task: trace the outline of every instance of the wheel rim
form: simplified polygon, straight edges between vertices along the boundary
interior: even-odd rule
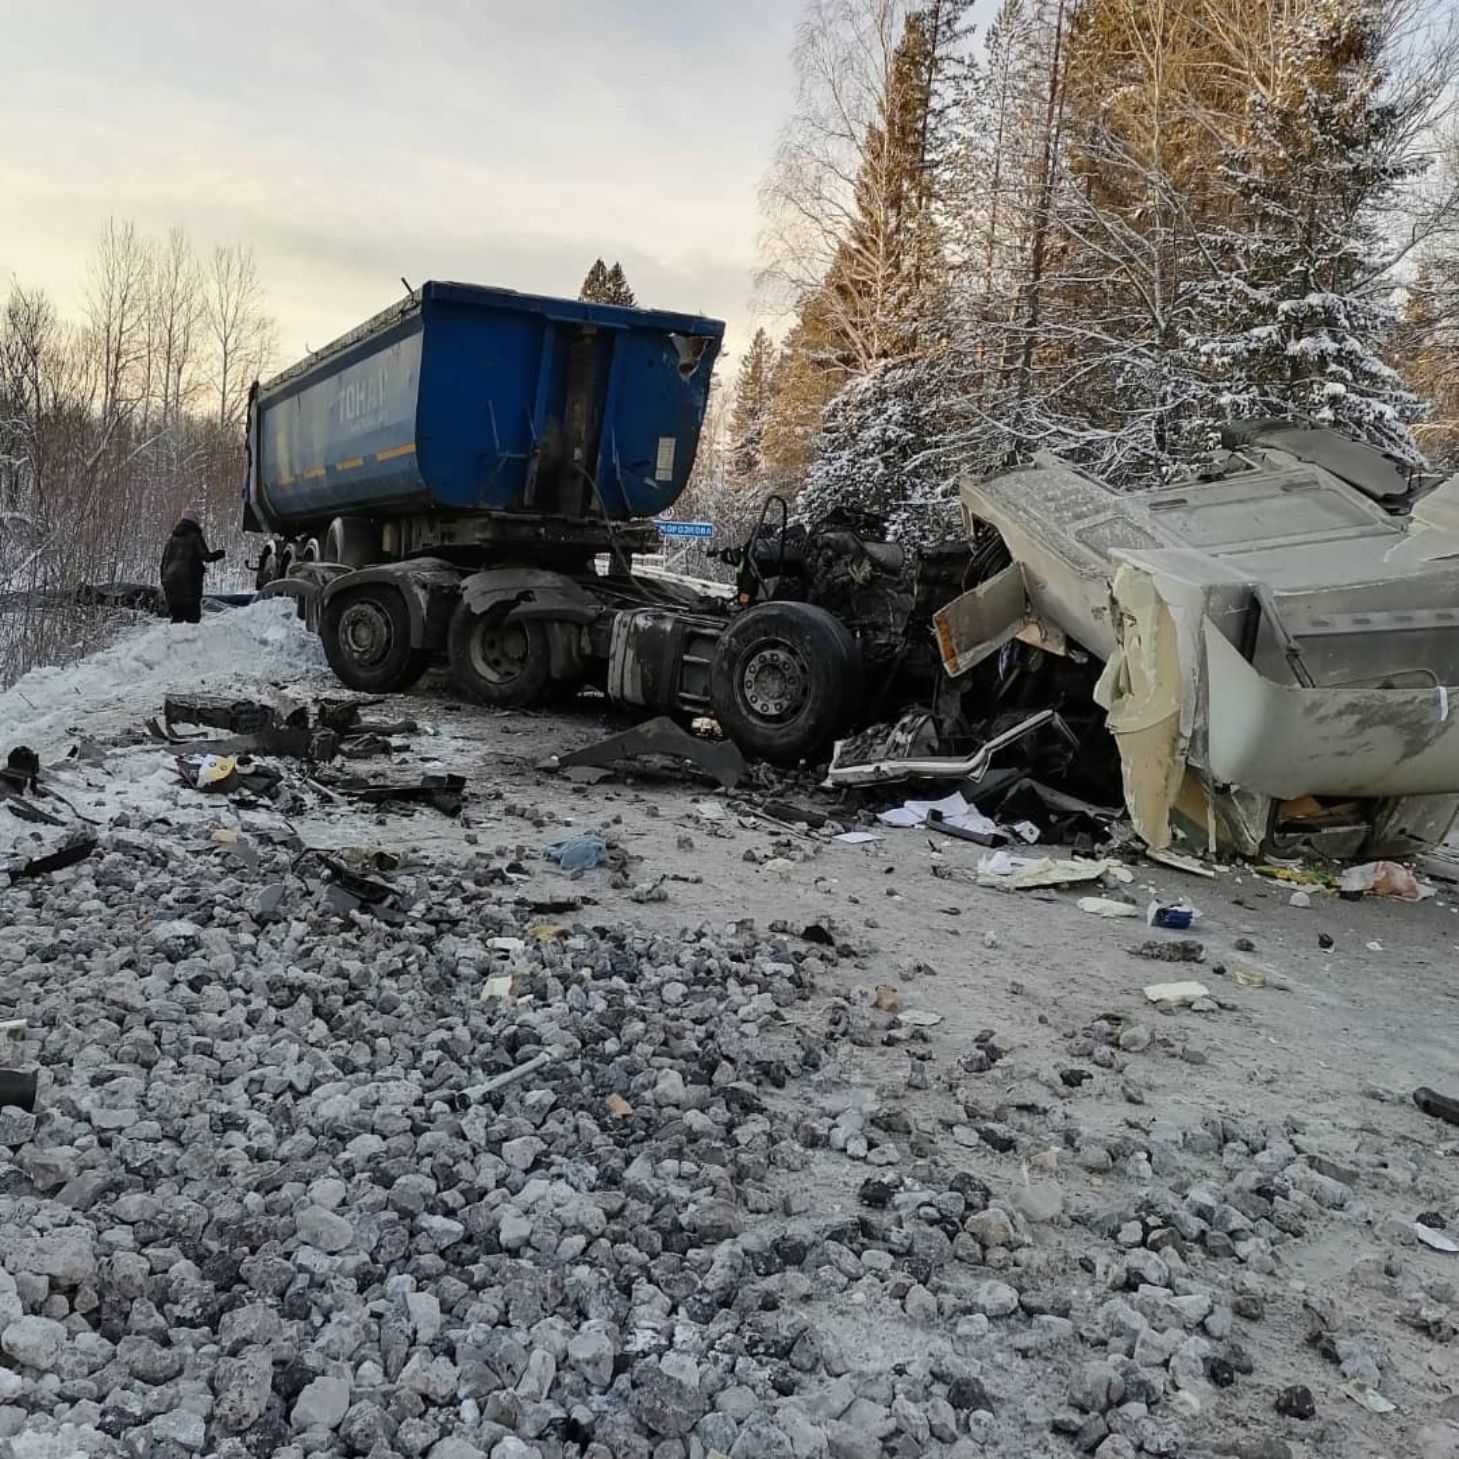
[[[368,600],[348,604],[339,620],[338,636],[343,652],[351,661],[364,668],[375,668],[384,663],[393,647],[394,631],[389,616],[378,603]]]
[[[481,679],[496,684],[507,684],[519,678],[525,672],[530,654],[530,646],[526,627],[516,623],[481,623],[470,636],[470,661],[473,672]]]
[[[760,646],[746,658],[741,675],[742,695],[750,708],[760,719],[782,721],[794,717],[804,705],[810,680],[808,666],[799,651],[782,640]]]

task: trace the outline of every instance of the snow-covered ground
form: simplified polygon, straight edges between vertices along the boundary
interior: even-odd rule
[[[0,750],[24,742],[45,760],[63,753],[81,732],[94,736],[109,731],[124,720],[158,713],[167,692],[229,692],[269,684],[286,685],[327,669],[318,638],[299,624],[291,601],[269,600],[241,609],[212,615],[197,625],[174,625],[162,622],[125,634],[109,647],[73,666],[37,668],[0,694]]]

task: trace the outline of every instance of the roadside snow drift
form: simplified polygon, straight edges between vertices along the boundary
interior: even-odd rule
[[[163,695],[169,692],[256,692],[261,683],[292,683],[327,667],[319,640],[298,622],[292,600],[272,600],[210,616],[198,625],[157,624],[130,633],[108,647],[70,666],[37,668],[0,695],[0,754],[17,744],[28,744],[45,759],[63,751],[82,724],[92,736],[109,728],[120,715],[132,719],[160,712]]]

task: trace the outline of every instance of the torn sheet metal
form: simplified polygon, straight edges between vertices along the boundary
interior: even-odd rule
[[[944,670],[952,678],[962,677],[1015,639],[1061,657],[1069,654],[1068,634],[1052,623],[1044,620],[1032,611],[1021,568],[1015,563],[952,601],[933,614],[933,625]]]
[[[1112,595],[1117,621],[1118,644],[1095,688],[1093,697],[1107,712],[1107,722],[1119,748],[1125,801],[1136,830],[1151,848],[1162,849],[1172,840],[1168,813],[1184,778],[1187,739],[1182,727],[1183,677],[1175,620],[1149,574],[1125,564],[1116,572]]]
[[[1019,633],[1027,624],[1029,606],[1021,569],[1014,563],[939,609],[932,617],[944,670],[953,679],[965,674],[996,652]]]
[[[862,763],[844,763],[846,742],[838,742],[827,777],[827,784],[852,786],[884,783],[917,778],[952,780],[964,779],[977,780],[986,772],[996,754],[1036,731],[1056,722],[1058,717],[1053,710],[1040,710],[1003,732],[989,739],[975,751],[965,756],[926,756],[911,758],[894,757],[870,760]]]
[[[1448,478],[1416,503],[1411,512],[1409,529],[1402,540],[1386,553],[1386,560],[1394,564],[1414,564],[1459,557],[1459,473]]]
[[[1441,685],[1426,689],[1301,687],[1275,683],[1258,673],[1209,622],[1204,628],[1207,686],[1206,769],[1211,778],[1286,799],[1307,795],[1377,798],[1441,794],[1459,787],[1459,692]]]
[[[734,789],[748,770],[743,755],[732,742],[709,740],[693,735],[668,717],[659,717],[557,758],[557,768],[589,766],[608,767],[627,759],[650,756],[690,762],[726,789]]]

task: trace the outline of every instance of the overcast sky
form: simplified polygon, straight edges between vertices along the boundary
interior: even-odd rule
[[[398,297],[401,279],[447,278],[574,295],[594,255],[620,259],[641,304],[708,313],[730,321],[729,348],[738,355],[750,317],[757,188],[790,100],[789,48],[799,0],[326,0],[105,0],[0,0],[0,43],[9,58],[0,97],[0,281],[43,285],[68,313],[80,309],[88,254],[108,214],[159,234],[180,222],[201,250],[234,239],[254,244],[281,333],[281,365],[337,335]]]

